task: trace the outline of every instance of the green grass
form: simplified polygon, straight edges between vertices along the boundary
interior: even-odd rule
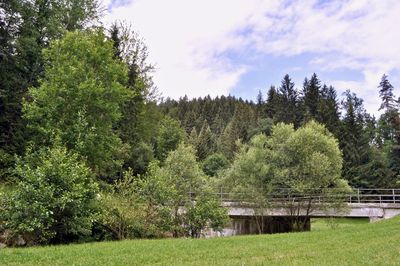
[[[159,265],[400,265],[400,217],[372,224],[354,224],[354,221],[342,222],[353,225],[330,229],[326,228],[311,232],[255,236],[245,236],[196,240],[186,239],[142,240],[82,244],[78,245],[43,247],[0,250],[0,265]],[[321,221],[314,221],[314,223],[321,223]]]
[[[314,218],[316,219],[311,219],[311,230],[314,231],[319,231],[335,229],[339,229],[348,227],[352,227],[369,223],[369,219],[367,218],[335,218],[331,219],[327,218]]]

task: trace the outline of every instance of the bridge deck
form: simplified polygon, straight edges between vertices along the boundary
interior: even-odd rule
[[[290,206],[297,205],[295,203],[312,201],[312,210],[308,212],[300,207],[298,215],[307,215],[311,217],[366,217],[372,219],[377,219],[390,218],[400,214],[400,189],[355,189],[353,193],[337,195],[331,195],[328,197],[311,193],[301,195],[288,193],[279,193],[272,195],[268,202],[268,206],[262,210],[255,208],[255,205],[250,203],[241,194],[235,193],[226,193],[221,190],[218,196],[221,200],[223,206],[228,208],[228,213],[231,217],[248,216],[260,215],[269,216],[290,216]],[[331,203],[335,201],[338,202],[347,203],[348,208],[344,208],[343,211],[338,212],[332,208],[326,208],[326,203]]]

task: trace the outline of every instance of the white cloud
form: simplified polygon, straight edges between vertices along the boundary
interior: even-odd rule
[[[370,112],[377,114],[379,102],[377,86],[383,74],[392,72],[400,69],[400,33],[397,28],[400,23],[400,2],[396,0],[377,1],[373,0],[341,1],[329,1],[319,6],[317,1],[307,0],[289,2],[289,4],[282,1],[279,16],[273,14],[263,18],[264,22],[256,21],[254,26],[255,32],[252,37],[254,45],[260,52],[282,56],[300,55],[306,53],[317,54],[309,63],[319,69],[327,72],[339,69],[346,69],[359,71],[363,76],[363,81],[335,80],[330,81],[340,90],[349,89],[355,92],[365,100],[365,105]]]
[[[132,22],[134,27],[145,40],[149,48],[150,60],[158,65],[154,78],[156,84],[164,95],[176,98],[185,94],[194,97],[209,94],[214,95],[227,94],[238,82],[243,74],[247,72],[252,66],[230,60],[225,52],[245,53],[254,59],[259,55],[268,55],[281,56],[283,60],[295,55],[311,54],[315,55],[308,64],[327,73],[339,69],[347,69],[360,72],[363,76],[363,81],[330,80],[339,90],[352,89],[364,98],[369,111],[375,112],[379,104],[377,86],[383,73],[389,73],[400,69],[400,33],[397,28],[400,23],[400,2],[396,0],[387,0],[383,1],[371,0],[326,1],[308,0],[283,1],[275,0],[205,0],[201,1],[189,0],[104,0],[107,7],[111,1],[120,3],[110,10],[104,21],[123,20]]]
[[[246,41],[239,35],[233,33],[246,24],[246,20],[255,10],[259,1],[239,1],[225,0],[215,1],[211,0],[199,1],[174,0],[168,1],[146,0],[134,0],[129,5],[113,7],[104,21],[123,20],[133,23],[133,26],[144,39],[149,49],[150,61],[155,63],[157,68],[153,78],[163,95],[177,98],[186,94],[191,97],[227,94],[237,83],[242,75],[246,72],[248,66],[241,64],[235,64],[221,54],[229,50],[240,49]]]

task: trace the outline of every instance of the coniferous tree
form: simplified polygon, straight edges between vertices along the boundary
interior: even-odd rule
[[[382,100],[382,103],[379,109],[380,110],[384,110],[382,109],[389,110],[395,108],[395,100],[393,92],[394,87],[392,85],[389,81],[386,75],[384,74],[378,87],[379,88],[380,88],[379,94]]]
[[[279,102],[278,94],[276,88],[273,86],[271,86],[267,93],[267,97],[265,105],[266,113],[266,117],[273,118],[274,118],[277,111],[277,106]]]
[[[340,119],[339,103],[338,103],[336,91],[332,86],[328,87],[329,86],[324,85],[321,90],[321,96],[318,107],[318,114],[319,122],[323,123],[331,133],[332,133],[337,137],[339,133]]]
[[[383,145],[387,153],[390,168],[393,174],[392,180],[391,184],[395,184],[395,182],[398,178],[400,174],[400,115],[397,103],[394,96],[393,91],[394,88],[389,81],[386,75],[384,74],[378,87],[380,89],[379,93],[382,100],[382,103],[379,110],[383,110],[384,112],[381,116],[379,120],[379,126],[380,138]]]
[[[201,161],[202,161],[211,154],[215,151],[215,139],[208,124],[206,120],[204,120],[204,122],[198,137],[197,145],[195,146],[197,151],[197,158]]]
[[[281,86],[279,88],[279,105],[277,108],[277,116],[276,121],[278,122],[291,123],[297,126],[298,122],[297,101],[298,96],[297,92],[294,87],[295,85],[288,74],[286,74],[281,82]]]
[[[305,79],[303,86],[303,102],[305,109],[306,115],[305,113],[305,118],[306,120],[315,119],[319,122],[318,115],[318,107],[320,99],[320,93],[321,88],[320,81],[315,73],[311,76],[311,80]]]
[[[370,187],[389,187],[393,185],[393,176],[392,171],[389,166],[389,162],[385,153],[376,146],[375,135],[375,121],[365,110],[363,106],[363,100],[348,91],[346,93],[346,99],[343,103],[345,114],[342,123],[340,137],[340,143],[343,154],[344,161],[343,170],[343,175],[353,187],[369,188]]]

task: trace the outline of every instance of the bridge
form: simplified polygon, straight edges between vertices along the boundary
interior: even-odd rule
[[[228,208],[228,214],[232,222],[231,226],[225,228],[223,234],[228,235],[266,233],[276,233],[293,231],[293,221],[302,221],[305,230],[309,230],[311,225],[310,218],[323,217],[338,217],[361,218],[368,218],[371,222],[391,218],[400,214],[400,189],[355,189],[350,193],[326,196],[316,193],[311,190],[308,193],[300,194],[293,193],[289,191],[280,190],[275,193],[266,201],[265,205],[261,206],[237,193],[224,192],[222,188],[217,194],[221,201],[222,206]]]

